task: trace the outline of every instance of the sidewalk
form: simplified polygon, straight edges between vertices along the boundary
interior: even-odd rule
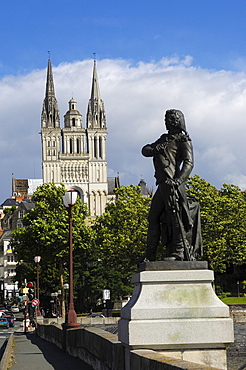
[[[61,370],[67,370],[69,369],[74,370],[92,370],[92,368],[81,360],[71,356],[69,354],[65,353],[54,344],[47,341],[36,336],[35,332],[23,333],[22,331],[21,333],[15,332],[14,336],[15,340],[14,351],[14,361],[11,370],[27,370],[25,369],[46,370],[54,369]]]

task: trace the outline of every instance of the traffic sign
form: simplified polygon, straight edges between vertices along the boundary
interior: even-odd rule
[[[40,302],[37,298],[36,298],[32,300],[32,306],[38,306]]]

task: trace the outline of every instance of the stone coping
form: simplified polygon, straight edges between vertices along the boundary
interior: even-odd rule
[[[212,270],[204,269],[199,270],[154,270],[142,271],[132,275],[132,281],[134,284],[139,283],[145,283],[149,284],[158,283],[164,284],[169,283],[192,283],[192,284],[200,282],[201,283],[211,283],[214,279],[214,274]]]
[[[152,262],[144,262],[139,264],[138,267],[138,272],[147,271],[154,271],[175,270],[195,270],[208,269],[208,262],[206,261],[156,261]]]

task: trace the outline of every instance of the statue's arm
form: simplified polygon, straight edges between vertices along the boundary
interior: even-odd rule
[[[175,177],[175,181],[180,184],[184,182],[187,179],[191,172],[194,166],[193,151],[193,149],[191,141],[181,142],[181,147],[182,163],[181,168],[179,172]]]
[[[152,157],[159,154],[163,153],[164,147],[163,139],[161,136],[157,141],[151,144],[146,144],[142,149],[142,155],[146,157]]]

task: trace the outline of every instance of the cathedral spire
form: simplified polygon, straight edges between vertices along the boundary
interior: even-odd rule
[[[50,59],[48,59],[47,77],[46,86],[46,98],[51,97],[55,97],[54,84],[53,78],[52,67]]]
[[[93,76],[92,81],[91,98],[92,105],[95,100],[99,101],[100,99],[100,94],[98,81],[97,72],[96,64],[96,60],[94,59]]]
[[[53,77],[52,68],[51,62],[49,57],[48,62],[47,72],[46,89],[45,96],[43,104],[42,117],[42,127],[45,128],[59,128],[60,126],[60,117],[57,100],[56,101],[55,93]]]
[[[106,120],[105,113],[104,104],[101,98],[100,97],[100,93],[98,80],[97,73],[96,61],[94,58],[93,75],[92,80],[91,97],[88,104],[87,117],[87,128],[106,128]]]

